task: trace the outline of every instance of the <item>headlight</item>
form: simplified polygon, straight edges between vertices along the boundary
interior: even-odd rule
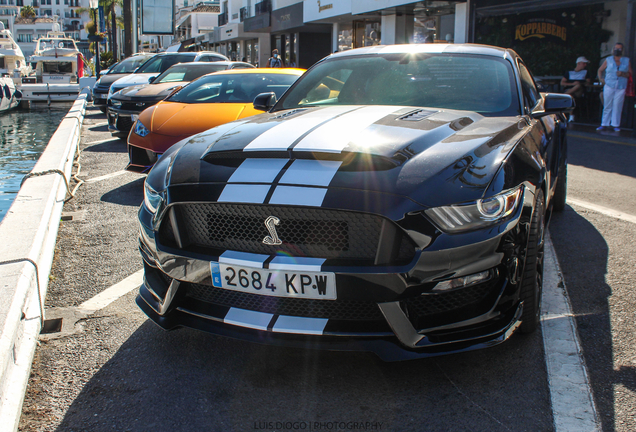
[[[439,228],[448,233],[455,233],[479,229],[498,223],[514,213],[520,202],[523,194],[523,186],[521,185],[515,188],[505,191],[492,197],[478,200],[477,202],[432,208],[425,211],[426,214]]]
[[[150,132],[148,128],[147,128],[142,124],[140,120],[136,120],[135,126],[134,133],[142,137],[143,137],[147,136]]]
[[[145,182],[144,185],[144,203],[145,205],[151,213],[156,213],[163,199],[162,195],[156,191]]]
[[[122,102],[117,100],[111,99],[111,105],[114,107],[121,107],[122,103]]]

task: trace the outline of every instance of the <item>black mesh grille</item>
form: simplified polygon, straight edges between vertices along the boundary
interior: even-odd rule
[[[491,281],[444,293],[432,294],[426,294],[405,300],[404,302],[409,312],[409,316],[415,319],[441,313],[443,313],[475,305],[481,302],[487,296],[491,293],[496,286],[496,278]]]
[[[186,296],[199,300],[217,305],[281,315],[304,317],[323,318],[342,320],[384,320],[377,303],[369,301],[321,300],[274,297],[264,296],[227,290],[205,285],[193,284],[187,284]]]
[[[120,131],[125,132],[129,131],[132,127],[133,122],[130,116],[118,116],[116,124],[116,129]]]
[[[362,260],[367,264],[375,259],[381,229],[384,219],[376,215],[303,207],[291,207],[256,205],[195,203],[179,205],[181,217],[179,223],[184,224],[190,243],[198,247],[265,254],[273,254],[287,252],[294,256],[304,256],[331,259]],[[401,237],[395,240],[400,242],[399,252],[393,262],[409,262],[415,254],[414,245],[398,230]],[[264,223],[269,216],[276,216],[281,221],[276,227],[277,235],[284,244],[273,246],[262,243],[263,239],[270,234]]]

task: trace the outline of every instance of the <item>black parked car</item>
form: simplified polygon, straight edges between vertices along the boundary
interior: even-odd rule
[[[109,91],[112,83],[132,73],[138,68],[155,55],[156,54],[138,54],[125,59],[110,68],[107,74],[102,74],[95,84],[92,91],[94,105],[99,107],[101,111],[105,113],[107,110],[107,100]]]
[[[566,184],[566,129],[564,113],[574,108],[571,96],[539,93],[528,69],[514,51],[485,46],[428,44],[369,47],[333,54],[314,65],[277,102],[272,94],[260,94],[253,105],[269,112],[220,126],[179,142],[164,153],[146,178],[144,203],[140,210],[140,247],[146,274],[136,303],[163,329],[187,326],[221,335],[263,343],[341,350],[369,350],[386,360],[404,359],[490,346],[506,340],[516,330],[526,333],[536,330],[540,316],[545,230],[552,211],[564,208]]]
[[[126,137],[141,111],[155,104],[164,99],[179,88],[204,75],[225,70],[255,68],[251,64],[244,62],[217,61],[213,62],[202,62],[180,63],[173,65],[159,76],[151,77],[151,83],[131,86],[127,87],[112,95],[108,100],[108,110],[109,130],[113,136]]]
[[[108,95],[108,100],[116,92],[132,85],[147,84],[151,78],[155,77],[164,72],[173,65],[178,63],[199,62],[229,61],[227,57],[219,53],[207,51],[199,52],[166,52],[157,54],[150,60],[146,62],[133,73],[123,77],[112,83]]]

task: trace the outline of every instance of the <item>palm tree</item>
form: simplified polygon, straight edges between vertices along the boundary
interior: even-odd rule
[[[21,7],[20,11],[20,15],[25,18],[32,18],[36,16],[36,14],[35,10],[32,5],[29,5]]]
[[[127,57],[131,56],[133,52],[132,41],[132,10],[133,4],[136,8],[136,2],[129,0],[123,0],[123,10],[124,32],[124,56]]]

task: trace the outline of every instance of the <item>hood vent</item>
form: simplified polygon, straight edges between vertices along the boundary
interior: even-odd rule
[[[286,111],[275,116],[271,117],[271,119],[281,119],[306,111],[306,110],[307,109],[304,108],[300,109],[295,109],[288,111]]]
[[[436,111],[424,110],[419,109],[421,110],[416,110],[408,113],[398,118],[398,120],[409,121],[419,121],[428,117],[438,112]]]

